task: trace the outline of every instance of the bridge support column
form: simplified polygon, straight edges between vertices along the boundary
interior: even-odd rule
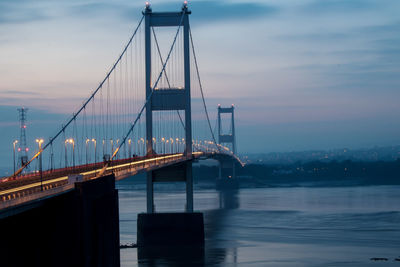
[[[147,213],[155,213],[154,196],[154,183],[167,182],[186,182],[186,198],[185,211],[189,213],[193,212],[193,185],[192,164],[191,160],[186,162],[172,165],[165,167],[161,169],[149,171],[147,173],[147,186],[146,195]]]
[[[223,172],[225,177],[236,179],[236,168],[235,161],[233,160],[225,161],[227,160],[221,160],[220,159],[218,168],[219,170],[218,179],[223,179]]]
[[[192,166],[192,162],[188,162],[186,165],[186,212],[192,213],[193,211],[193,185]]]
[[[147,180],[146,191],[147,209],[147,213],[153,213],[154,211],[154,195],[153,176],[153,171],[149,171],[148,173],[147,171]]]
[[[75,188],[52,196],[32,201],[0,211],[0,263],[1,267],[13,266],[59,266],[63,267],[78,266],[86,267],[97,266],[120,266],[119,232],[118,192],[115,188],[115,179],[113,174],[92,180],[75,183]]]

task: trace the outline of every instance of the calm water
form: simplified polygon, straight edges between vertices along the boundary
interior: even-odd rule
[[[175,254],[168,252],[160,258],[146,258],[138,260],[137,248],[121,249],[121,266],[174,266],[178,265],[231,266],[239,265],[246,266],[400,266],[400,261],[393,260],[400,257],[400,186],[341,187],[323,188],[261,188],[241,189],[236,192],[219,193],[209,185],[199,184],[195,190],[195,209],[204,212],[206,241],[204,251],[187,252]],[[145,185],[130,181],[119,184],[121,243],[136,242],[136,225],[137,213],[145,211]],[[173,185],[165,185],[156,188],[156,211],[183,211],[185,195]],[[372,257],[388,258],[388,261],[370,261]]]

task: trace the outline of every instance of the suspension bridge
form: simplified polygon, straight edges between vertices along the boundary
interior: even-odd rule
[[[47,139],[37,139],[37,150],[31,159],[20,162],[19,167],[11,177],[1,179],[0,188],[0,201],[4,208],[25,200],[29,201],[33,199],[68,190],[74,186],[67,179],[73,175],[81,175],[80,179],[84,181],[112,173],[119,180],[146,170],[151,177],[151,171],[172,165],[204,158],[214,157],[221,154],[239,161],[235,154],[234,134],[221,135],[221,112],[233,112],[233,107],[222,109],[218,106],[218,143],[215,137],[208,113],[200,76],[188,15],[191,13],[184,3],[181,12],[153,12],[148,3],[142,17],[122,52],[99,85],[53,136]],[[192,179],[190,174],[186,177],[165,179],[162,181],[181,180],[188,182],[188,191],[192,189]],[[194,210],[190,191],[187,204],[188,211]],[[148,183],[148,194],[151,199],[152,183]],[[224,142],[232,145],[222,146]],[[153,212],[150,204],[148,211]],[[165,38],[160,40],[159,35]]]
[[[11,176],[0,178],[0,226],[2,239],[0,251],[6,253],[4,264],[14,265],[36,263],[41,266],[49,265],[60,257],[67,258],[64,266],[119,266],[119,248],[118,192],[115,188],[115,181],[146,172],[146,186],[147,212],[138,215],[138,244],[143,247],[156,244],[167,244],[172,241],[183,244],[204,242],[203,214],[193,211],[193,189],[192,162],[211,158],[219,161],[219,180],[235,178],[235,166],[242,164],[236,153],[236,146],[234,122],[234,106],[224,108],[218,105],[217,136],[211,124],[201,80],[193,37],[189,23],[190,12],[186,0],[179,12],[153,12],[151,6],[147,3],[138,24],[115,62],[99,84],[50,138],[36,138],[37,149],[32,157],[28,158],[25,152]],[[156,213],[154,205],[154,182],[186,182],[186,200],[184,213]],[[29,249],[24,250],[26,257],[18,257],[19,253],[15,248],[21,239],[27,240]],[[221,114],[231,114],[230,130],[226,134],[223,130]],[[51,243],[62,241],[62,249],[56,249]]]
[[[117,228],[118,208],[118,194],[115,189],[115,180],[119,180],[144,172],[147,176],[146,196],[147,200],[147,213],[138,218],[138,243],[146,244],[152,240],[146,231],[150,225],[154,233],[158,219],[144,216],[155,214],[153,190],[154,182],[186,182],[186,195],[185,212],[172,220],[169,213],[161,221],[173,223],[172,230],[178,224],[196,221],[199,217],[186,217],[193,213],[193,189],[192,162],[212,157],[220,162],[219,179],[223,179],[223,169],[231,169],[231,177],[235,177],[235,165],[242,164],[236,154],[233,107],[224,108],[218,107],[218,141],[212,128],[201,81],[193,38],[189,23],[190,11],[185,0],[180,12],[154,12],[147,2],[139,22],[121,53],[104,78],[75,111],[49,139],[37,138],[37,149],[32,157],[19,162],[19,166],[10,177],[2,178],[0,184],[0,219],[5,219],[4,223],[23,224],[17,216],[34,216],[24,214],[25,210],[44,209],[59,201],[66,207],[73,205],[74,209],[68,208],[64,211],[57,206],[58,218],[64,218],[63,225],[77,217],[81,222],[77,232],[90,223],[90,229],[107,222]],[[221,118],[222,113],[231,113],[231,126],[228,134],[222,133]],[[109,230],[113,240],[117,238],[118,230]],[[104,231],[100,231],[93,239],[104,237]],[[201,216],[200,239],[204,239]],[[183,225],[182,229],[198,227]],[[68,197],[75,201],[59,200]],[[78,215],[70,210],[81,210]],[[14,237],[9,236],[10,242],[14,242]],[[181,238],[188,238],[182,233]],[[31,231],[24,235],[32,235]]]

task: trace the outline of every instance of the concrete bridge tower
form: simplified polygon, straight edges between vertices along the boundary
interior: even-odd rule
[[[147,189],[146,193],[147,201],[147,213],[138,214],[138,246],[141,248],[155,245],[186,244],[202,244],[204,241],[204,226],[202,213],[193,213],[193,189],[192,166],[192,140],[190,67],[189,13],[191,14],[187,7],[187,3],[185,0],[181,12],[153,12],[148,2],[143,13],[145,17],[145,47],[146,99],[149,99],[146,105],[146,154],[150,157],[155,153],[153,147],[153,111],[180,110],[184,110],[185,146],[184,154],[189,160],[182,163],[173,165],[160,169],[147,172]],[[184,84],[183,88],[152,88],[151,73],[152,75],[151,56],[151,27],[182,27],[183,33]],[[155,213],[154,198],[154,183],[159,182],[178,182],[176,181],[186,182],[186,208],[184,213]]]
[[[232,148],[232,152],[236,155],[236,138],[235,134],[234,113],[234,106],[232,103],[231,107],[222,107],[218,104],[218,143],[221,145],[225,145],[230,144]],[[217,188],[220,183],[221,185],[226,184],[224,181],[226,177],[235,180],[236,177],[235,162],[232,158],[224,158],[219,160],[219,175],[217,183]],[[230,133],[223,133],[222,126],[222,121],[221,114],[227,114],[231,114],[231,129]],[[231,183],[236,185],[238,183]]]
[[[143,13],[145,17],[145,45],[146,99],[150,98],[146,106],[146,146],[147,156],[151,156],[154,154],[153,145],[153,111],[183,110],[185,115],[185,149],[184,153],[189,159],[192,155],[192,138],[191,115],[190,80],[190,70],[189,15],[191,13],[188,9],[186,4],[183,5],[181,12],[153,12],[149,4],[147,4]],[[183,32],[183,47],[184,69],[184,88],[155,88],[153,93],[151,77],[152,76],[151,55],[151,27],[177,27],[181,25]],[[193,212],[193,193],[192,170],[192,164],[190,160],[182,166],[175,168],[173,167],[168,170],[154,171],[147,172],[147,213],[154,213],[154,207],[153,186],[154,182],[165,182],[182,181],[186,182],[186,212]],[[186,170],[181,171],[182,167]]]

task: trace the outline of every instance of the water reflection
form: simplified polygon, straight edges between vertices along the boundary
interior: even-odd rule
[[[215,266],[233,266],[237,265],[250,266],[335,266],[339,263],[344,266],[367,266],[378,263],[369,260],[374,257],[385,257],[393,261],[398,255],[400,233],[399,186],[340,187],[328,188],[243,188],[238,191],[216,191],[207,183],[196,190],[195,199],[196,209],[203,212],[204,216],[206,241],[204,248],[192,248],[188,250],[164,248],[161,253],[153,252],[149,255],[136,248],[121,250],[121,266]],[[136,241],[136,217],[146,204],[145,194],[142,188],[120,192],[121,243]],[[185,198],[184,194],[161,193],[163,206],[161,210],[176,210],[176,203],[183,203]],[[172,197],[178,201],[167,202]]]
[[[235,209],[239,209],[239,193],[238,189],[226,189],[222,190],[219,190],[218,194],[219,200],[219,209],[211,210],[204,212],[205,222],[206,243],[205,254],[206,256],[205,261],[206,265],[219,264],[228,262],[233,263],[237,263],[237,245],[235,240],[229,241],[223,238],[227,236],[226,232],[231,230],[228,228],[229,223],[229,219]]]
[[[177,246],[167,247],[163,247],[139,247],[137,251],[138,251],[138,262],[139,266],[206,266],[204,261],[205,257],[204,246]]]
[[[237,209],[239,208],[238,189],[225,189],[227,190],[223,190],[219,191],[219,208],[222,209]]]

